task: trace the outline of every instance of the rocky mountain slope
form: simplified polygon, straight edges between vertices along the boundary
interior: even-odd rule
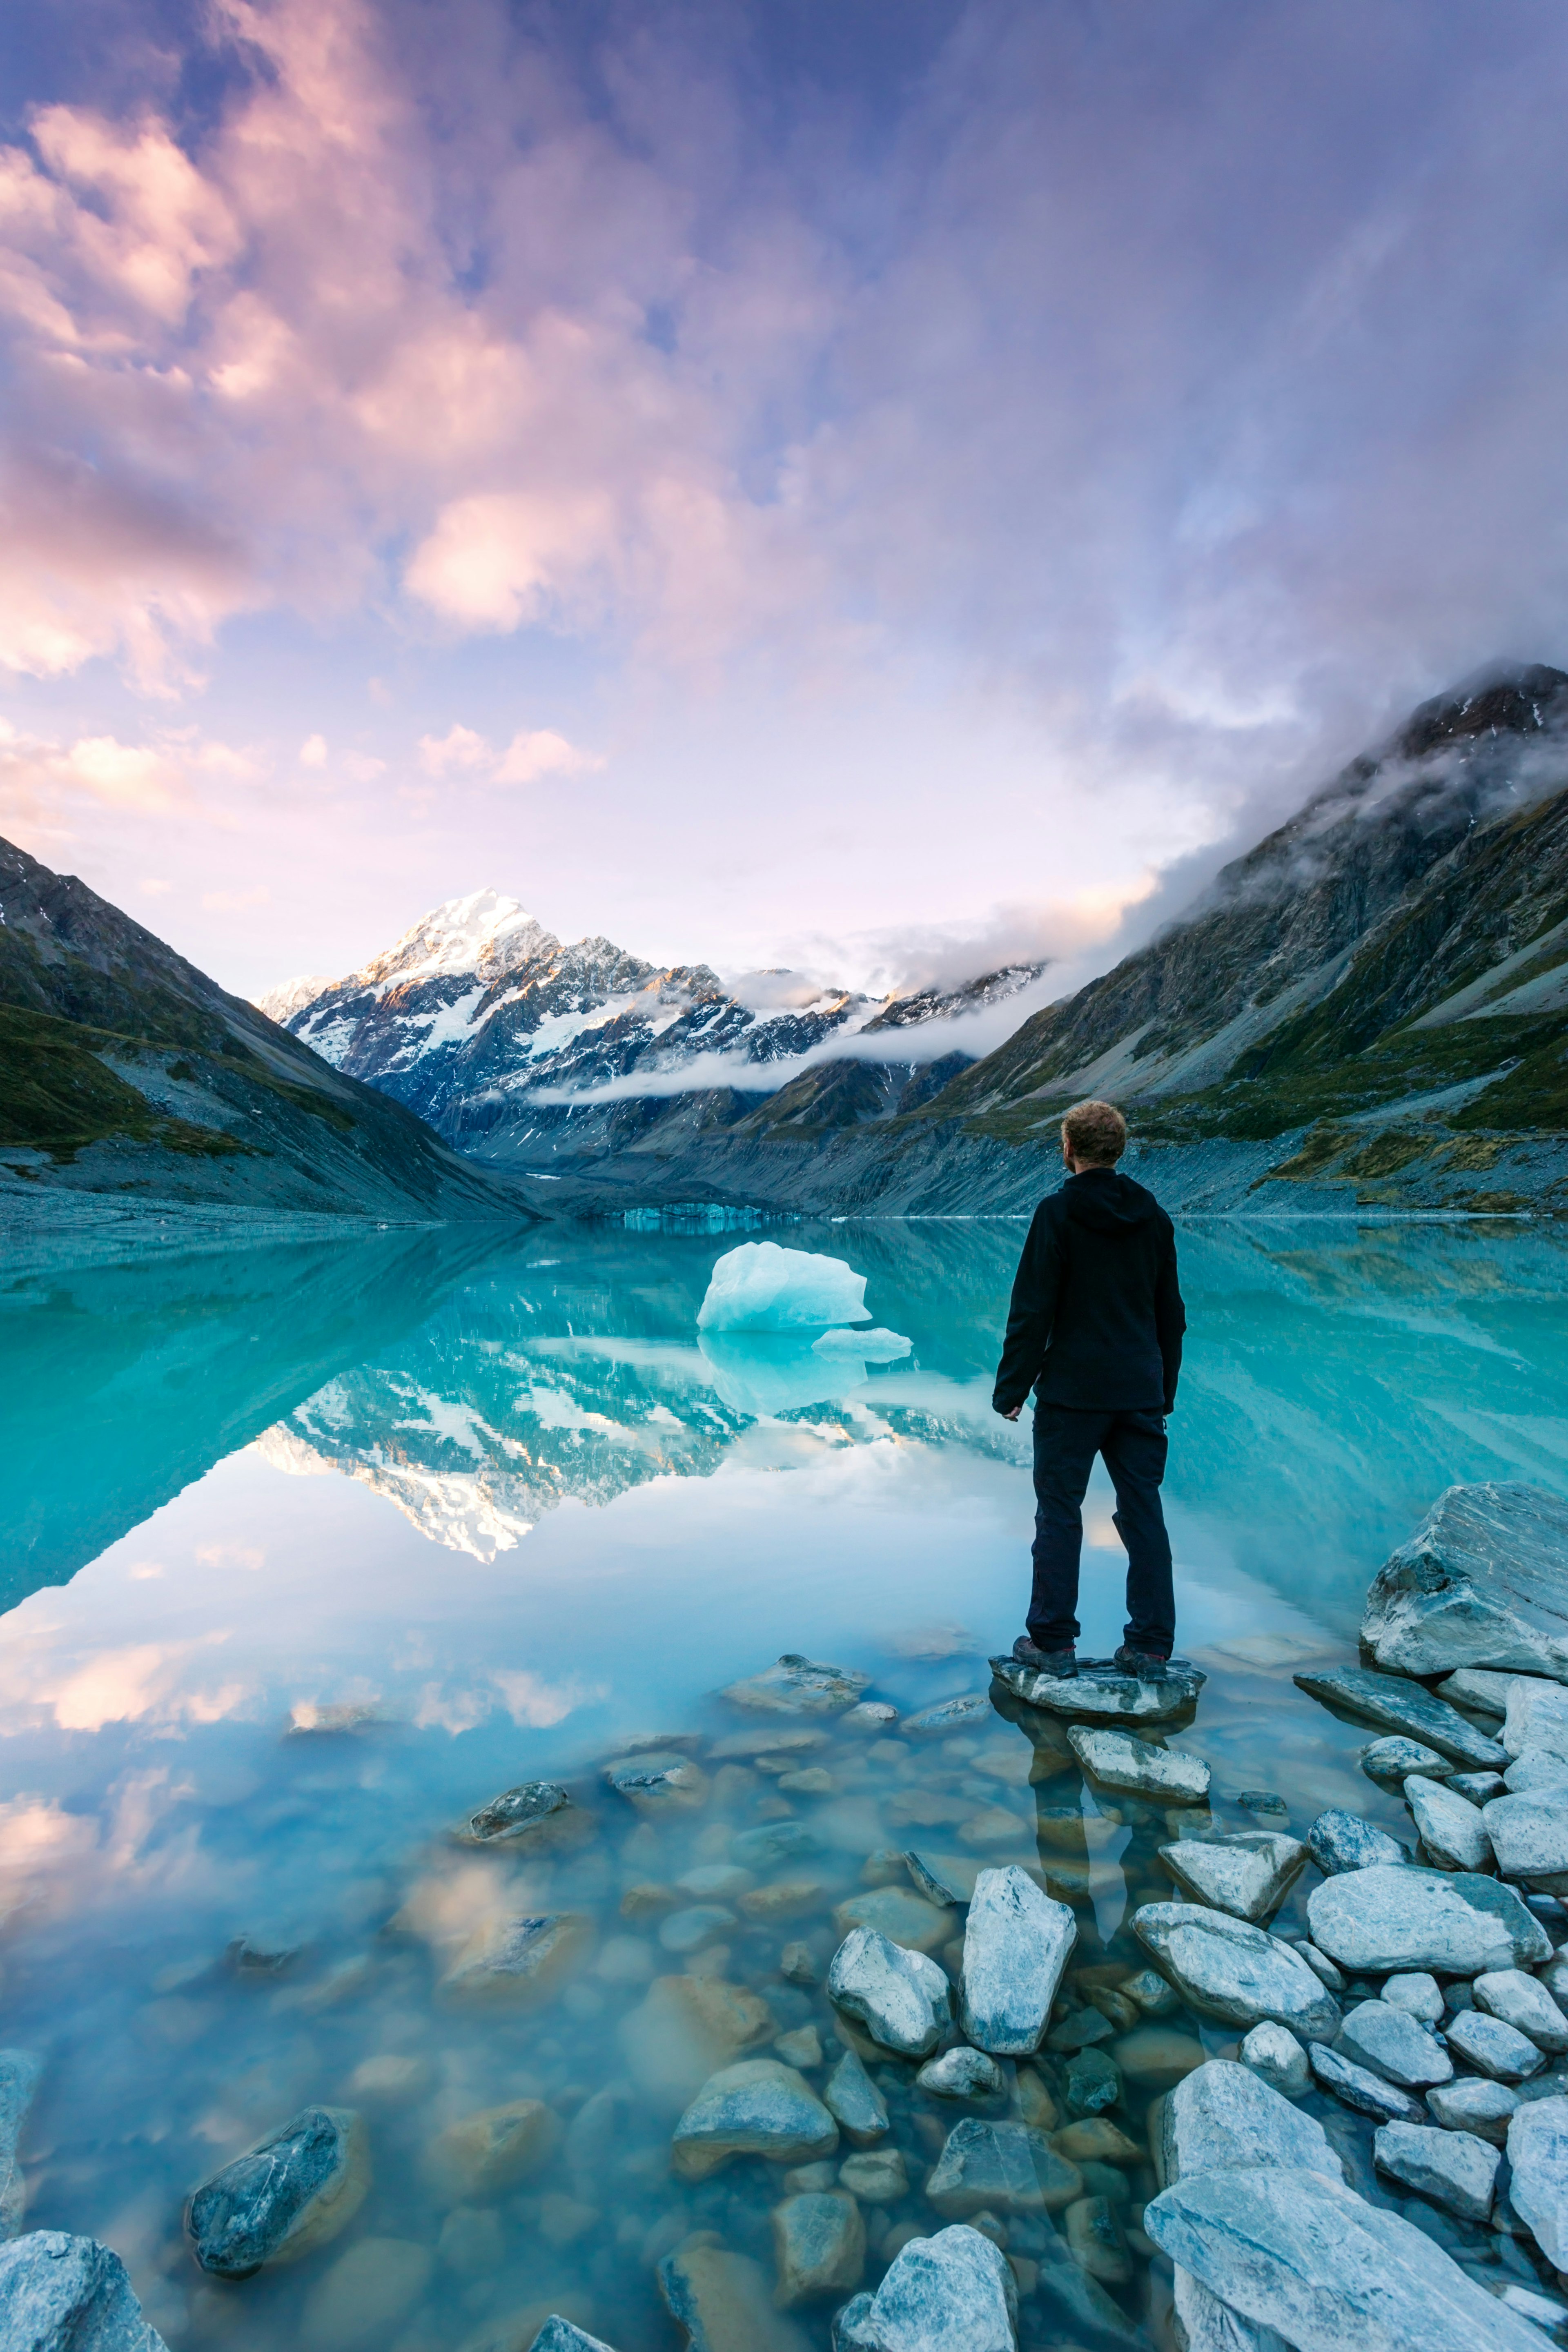
[[[381,1092],[334,1071],[249,1003],[233,996],[75,877],[57,875],[10,844],[0,842],[0,1161],[10,1182],[257,1210],[345,1213],[395,1223],[527,1217],[512,1188],[452,1151],[423,1121]]]
[[[979,1012],[1033,985],[1045,965],[1026,962],[984,976],[960,989],[878,999],[778,972],[759,975],[742,998],[704,965],[658,968],[599,937],[563,945],[512,899],[487,890],[438,906],[365,968],[335,982],[289,982],[260,999],[261,1007],[335,1066],[405,1101],[463,1150],[518,1169],[579,1163],[643,1139],[731,1127],[763,1105],[784,1128],[832,1129],[915,1108],[975,1059],[973,1053],[902,1051],[908,1033]],[[855,1053],[807,1061],[838,1042]]]

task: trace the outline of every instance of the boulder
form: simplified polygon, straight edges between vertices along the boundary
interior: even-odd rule
[[[549,2106],[537,2099],[522,2099],[466,2115],[439,2133],[426,2149],[424,2169],[438,2195],[448,2204],[488,2204],[537,2170],[554,2149],[560,2132],[559,2119]]]
[[[1493,1867],[1492,1845],[1480,1809],[1461,1794],[1427,1777],[1413,1774],[1407,1778],[1403,1787],[1428,1859],[1441,1868],[1482,1873]]]
[[[10,2239],[20,2233],[26,2200],[26,2185],[19,2157],[19,2142],[36,2093],[42,2063],[33,2053],[18,2050],[0,2050],[0,2239]],[[94,2241],[71,2241],[89,2245]]]
[[[863,2023],[873,2040],[900,2055],[925,2057],[932,2049],[952,2016],[949,1979],[939,1966],[924,1955],[895,1943],[871,1928],[856,1928],[841,1943],[828,1969],[827,1992],[836,2006]]]
[[[1522,1970],[1510,1969],[1479,1976],[1472,1982],[1472,1996],[1478,2007],[1523,2033],[1542,2051],[1555,2053],[1568,2051],[1568,2018],[1542,1981]]]
[[[1185,1839],[1159,1848],[1163,1861],[1178,1884],[1196,1900],[1256,1924],[1274,1913],[1306,1861],[1308,1849],[1303,1843],[1280,1833],[1258,1831],[1212,1840]]]
[[[1149,1797],[1166,1803],[1197,1803],[1207,1797],[1211,1779],[1210,1767],[1199,1757],[1161,1748],[1125,1733],[1072,1724],[1067,1733],[1068,1744],[1086,1773],[1097,1785],[1113,1791]]]
[[[1312,2070],[1320,2084],[1348,2106],[1380,2122],[1395,2120],[1418,2123],[1426,2113],[1419,2100],[1333,2049],[1313,2044],[1309,2055]]]
[[[982,2100],[998,2096],[1004,2088],[1003,2075],[994,2060],[979,2050],[958,2046],[926,2063],[915,2076],[918,2087],[933,2095],[958,2100]]]
[[[1444,1975],[1471,1977],[1485,1970],[1534,1963],[1551,1957],[1551,1944],[1544,1932],[1511,1890],[1481,1874],[1377,1865],[1328,1878],[1309,1894],[1307,1906],[1312,1941],[1342,1968],[1357,1974],[1433,1969]]]
[[[754,1710],[792,1715],[822,1716],[839,1715],[857,1704],[870,1677],[846,1669],[812,1661],[797,1654],[784,1654],[772,1668],[727,1687],[721,1695],[733,1704]]]
[[[858,2054],[851,2050],[845,2052],[825,2085],[822,2098],[846,2137],[857,2147],[868,2147],[886,2137],[890,2126],[886,2103]]]
[[[1443,1494],[1412,1538],[1391,1555],[1370,1588],[1361,1637],[1384,1668],[1425,1677],[1471,1666],[1568,1679],[1568,1502],[1520,1481],[1451,1486]]]
[[[1377,2169],[1466,2220],[1484,2223],[1490,2216],[1500,2153],[1498,2147],[1468,2132],[1393,2121],[1374,2133],[1374,2162]]]
[[[706,2083],[677,2123],[671,2150],[673,2168],[681,2179],[701,2179],[740,2156],[758,2156],[775,2163],[795,2165],[830,2156],[838,2145],[837,2126],[831,2114],[797,2071],[773,2059],[742,2061],[718,2073]]]
[[[1432,1974],[1418,1971],[1392,1974],[1386,1979],[1382,1989],[1381,2000],[1423,2023],[1434,2026],[1439,2025],[1446,2011],[1443,1994]]]
[[[659,2292],[672,2317],[686,2333],[689,2352],[807,2352],[808,2339],[795,2322],[777,2311],[763,2271],[752,2259],[730,2250],[714,2232],[698,2231],[683,2241],[656,2266]]]
[[[1338,2030],[1341,2011],[1311,1969],[1292,1948],[1259,1928],[1219,1912],[1181,1903],[1142,1906],[1133,1916],[1132,1927],[1190,2005],[1205,2013],[1245,2029],[1266,2019],[1283,2024],[1307,2041],[1327,2038]]]
[[[593,1815],[574,1802],[565,1789],[549,1781],[531,1781],[507,1790],[472,1812],[453,1834],[458,1843],[467,1844],[506,1844],[528,1853],[558,1851],[584,1842],[594,1835],[596,1825]]]
[[[1157,2161],[1163,2181],[1168,2186],[1191,2175],[1222,2168],[1268,2166],[1328,2172],[1335,2180],[1342,2177],[1342,2166],[1318,2119],[1300,2110],[1246,2066],[1226,2060],[1211,2060],[1171,2091],[1159,2112]]]
[[[1362,2001],[1346,2015],[1335,2048],[1342,2055],[1405,2090],[1423,2090],[1453,2078],[1453,2062],[1433,2034],[1398,2006],[1378,2000]]]
[[[842,1937],[857,1928],[870,1928],[895,1943],[921,1952],[930,1952],[952,1938],[952,1923],[942,1909],[910,1888],[891,1885],[875,1888],[845,1900],[836,1907],[833,1916],[835,1929]]]
[[[1315,1673],[1299,1673],[1293,1677],[1298,1686],[1334,1708],[1420,1740],[1460,1765],[1500,1768],[1505,1757],[1500,1743],[1476,1729],[1463,1716],[1412,1681],[1363,1668],[1340,1667]]]
[[[1310,1853],[1328,1876],[1380,1865],[1398,1868],[1409,1859],[1406,1850],[1387,1833],[1352,1812],[1342,1809],[1329,1809],[1318,1816],[1308,1832],[1306,1842]]]
[[[93,2239],[42,2230],[14,2238],[0,2246],[0,2339],[10,2352],[168,2352],[163,2340],[145,2320],[120,2256]]]
[[[1447,2045],[1478,2071],[1501,2082],[1520,2083],[1539,2071],[1544,2063],[1543,2053],[1528,2037],[1510,2025],[1478,2008],[1463,2009],[1449,2021],[1447,2032]]]
[[[1568,1894],[1568,1785],[1553,1784],[1492,1798],[1481,1810],[1481,1819],[1502,1875],[1509,1880],[1522,1880],[1538,1892],[1558,1895]]]
[[[865,2270],[867,2246],[865,2225],[855,2197],[840,2190],[791,2197],[773,2210],[773,2225],[776,2274],[775,2303],[784,2309],[855,2292]]]
[[[989,1661],[994,1679],[1026,1705],[1057,1716],[1094,1722],[1131,1722],[1151,1727],[1184,1717],[1194,1706],[1207,1677],[1186,1659],[1171,1659],[1164,1676],[1157,1681],[1139,1680],[1108,1664],[1083,1666],[1076,1677],[1065,1680],[1029,1669],[1008,1657],[994,1657]]]
[[[205,2272],[228,2278],[247,2278],[267,2263],[288,2263],[336,2236],[359,2210],[370,2184],[369,2153],[363,2123],[353,2110],[312,2106],[301,2110],[279,2128],[226,2164],[198,2188],[188,2201],[185,2221],[196,2262]]]
[[[1552,2097],[1521,2105],[1509,2122],[1506,2145],[1511,2175],[1508,2195],[1514,2209],[1529,2227],[1542,2252],[1557,2270],[1568,2269],[1568,2097]]]
[[[1541,2352],[1540,2336],[1473,2281],[1429,2236],[1398,2215],[1375,2207],[1319,2173],[1296,2168],[1211,2171],[1169,2187],[1145,2208],[1143,2228],[1162,2251],[1253,2326],[1273,2327],[1300,2352]]]
[[[1455,1769],[1451,1761],[1420,1741],[1399,1735],[1390,1735],[1371,1742],[1361,1753],[1360,1760],[1363,1770],[1383,1787],[1399,1790],[1409,1773],[1418,1772],[1436,1779],[1445,1777]]]
[[[1512,1678],[1509,1684],[1501,1740],[1510,1760],[1515,1759],[1527,1751],[1535,1751],[1568,1763],[1568,1692],[1561,1684],[1521,1676]]]
[[[1013,2271],[1001,2251],[980,2232],[961,2225],[943,2229],[930,2238],[912,2240],[899,2252],[870,2304],[861,2344],[879,2352],[1016,2352],[1016,2287]]]
[[[1046,2030],[1066,1964],[1078,1937],[1073,1910],[1043,1892],[1020,1868],[982,1870],[977,1878],[964,1932],[961,2000],[963,2032],[977,2048],[995,2054],[1020,2055],[1037,2051]]]
[[[1474,2076],[1464,2076],[1428,2091],[1426,2095],[1427,2108],[1446,2130],[1468,2132],[1500,2146],[1504,2144],[1510,2121],[1521,2104],[1518,2094],[1501,2083]]]
[[[1022,2124],[966,2118],[953,2127],[926,2183],[926,2197],[944,2215],[957,2220],[984,2211],[1001,2215],[1038,2214],[1063,2209],[1084,2192],[1080,2170],[1054,2150],[1044,2135]]]
[[[594,1921],[585,1915],[517,1913],[488,1923],[468,1938],[437,1988],[448,1999],[528,2006],[550,1999],[584,1964],[594,1942]]]
[[[1305,2048],[1286,2028],[1267,2021],[1252,2028],[1240,2042],[1240,2062],[1270,2089],[1289,2099],[1301,2097],[1310,2086],[1310,2069]]]

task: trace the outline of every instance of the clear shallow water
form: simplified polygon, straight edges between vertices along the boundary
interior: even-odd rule
[[[0,1466],[7,1613],[0,1653],[0,1889],[7,2039],[47,2059],[27,2147],[31,2224],[95,2231],[123,2252],[151,2315],[174,2345],[454,2347],[531,2340],[521,2314],[563,2303],[625,2352],[676,2345],[650,2265],[684,2230],[710,2226],[771,2272],[772,2167],[739,2165],[697,2190],[668,2179],[669,2093],[638,2049],[647,1977],[692,1964],[659,1945],[662,1913],[622,1916],[626,1891],[725,1855],[732,1834],[785,1806],[816,1835],[815,1905],[784,1924],[724,1926],[695,1964],[762,1993],[783,2032],[833,2013],[777,1972],[785,1939],[833,1949],[832,1905],[861,1889],[868,1853],[913,1843],[977,1861],[1039,1861],[1035,1805],[1080,1807],[1093,1873],[1076,1963],[1136,1966],[1127,1909],[1170,1889],[1156,1859],[1163,1817],[1099,1819],[1074,1770],[1029,1784],[1030,1745],[1002,1717],[955,1741],[829,1739],[829,1792],[779,1794],[774,1775],[730,1776],[700,1811],[650,1823],[597,1789],[595,1768],[633,1733],[677,1729],[715,1739],[747,1724],[710,1694],[789,1649],[853,1665],[901,1710],[987,1684],[983,1662],[1022,1622],[1029,1511],[1026,1440],[989,1412],[991,1371],[1021,1225],[931,1222],[796,1227],[778,1238],[847,1257],[864,1275],[875,1323],[913,1342],[890,1364],[784,1341],[699,1343],[694,1315],[726,1236],[544,1231],[518,1244],[408,1236],[14,1282],[0,1297]],[[1568,1486],[1567,1244],[1551,1228],[1211,1223],[1181,1235],[1192,1331],[1168,1486],[1184,1645],[1211,1675],[1188,1745],[1211,1759],[1220,1826],[1252,1827],[1240,1790],[1280,1790],[1299,1832],[1330,1801],[1404,1831],[1405,1814],[1355,1769],[1364,1732],[1333,1721],[1289,1683],[1307,1657],[1348,1654],[1370,1574],[1449,1480],[1509,1475]],[[297,2267],[231,2287],[200,2280],[180,2236],[182,2200],[196,2180],[309,2099],[361,2105],[371,2130],[375,2186],[346,2238]],[[539,2095],[568,2121],[595,2091],[626,2086],[611,2154],[574,2171],[563,2152],[455,2225],[424,2167],[433,2135],[468,2110]],[[594,1917],[596,1958],[538,2011],[464,2014],[435,1991],[462,1933],[514,1899]],[[594,1844],[544,1870],[453,1848],[445,1832],[500,1788],[542,1774],[571,1780],[601,1816]],[[324,2281],[365,2237],[414,2246],[395,2313],[340,2312]],[[1087,1513],[1085,1649],[1109,1650],[1120,1632],[1120,1553],[1100,1489]],[[917,2189],[931,2132],[963,2113],[909,2093],[899,2123],[917,2186],[906,2204],[868,2217],[874,2238],[931,2218]],[[278,1975],[225,1961],[234,1938],[295,1956]],[[1154,2084],[1129,2082],[1118,2117],[1136,2139]],[[828,2305],[790,2315],[800,2346],[825,2346]],[[1039,2341],[1078,2339],[1027,2300]],[[1136,2315],[1150,2284],[1138,2260],[1121,2305]],[[1211,2051],[1224,2032],[1178,2018]],[[1129,2210],[1153,2184],[1129,2171]]]

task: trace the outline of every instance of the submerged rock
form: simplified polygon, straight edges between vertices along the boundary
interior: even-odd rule
[[[191,2196],[184,2217],[196,2261],[204,2271],[224,2277],[245,2278],[269,2263],[289,2263],[336,2236],[360,2209],[371,2181],[368,2147],[362,2120],[353,2110],[312,2106],[303,2109],[279,2128],[221,2168]]]
[[[640,2006],[623,2020],[617,2032],[632,2076],[644,2095],[668,2112],[679,2111],[712,2074],[777,2034],[778,2021],[761,1996],[723,1979],[681,1974],[655,1979]]]
[[[1473,1999],[1478,2007],[1525,2034],[1542,2050],[1555,2053],[1568,2051],[1568,2017],[1540,1979],[1520,1969],[1511,1969],[1477,1977],[1471,1985]]]
[[[145,2320],[120,2256],[93,2239],[45,2230],[14,2238],[0,2247],[0,2340],[13,2352],[168,2352],[163,2339]]]
[[[1433,1675],[1465,1667],[1531,1672],[1568,1681],[1568,1502],[1521,1481],[1453,1486],[1443,1494],[1411,1538],[1393,1553],[1370,1588],[1361,1638],[1385,1668],[1415,1675]]]
[[[536,2099],[522,2099],[468,2114],[441,2131],[431,2143],[425,2159],[426,2173],[447,2203],[486,2204],[537,2170],[554,2148],[560,2131],[559,2119],[549,2106]]]
[[[790,1818],[763,1824],[738,1833],[730,1841],[729,1853],[732,1862],[749,1870],[766,1869],[819,1852],[821,1841],[806,1824]]]
[[[1481,2073],[1506,2083],[1520,2083],[1539,2071],[1544,2063],[1543,2053],[1530,2038],[1501,2020],[1472,2007],[1462,2011],[1450,2021],[1446,2032],[1449,2047]]]
[[[1458,1763],[1479,1767],[1500,1766],[1504,1759],[1500,1743],[1475,1729],[1457,1710],[1433,1696],[1415,1683],[1362,1668],[1340,1667],[1315,1673],[1298,1673],[1292,1679],[1310,1695],[1352,1715],[1417,1738]]]
[[[855,2052],[847,2050],[829,2077],[822,2094],[824,2102],[845,2135],[855,2146],[868,2147],[885,2137],[890,2126],[885,2100]]]
[[[1199,1802],[1209,1794],[1211,1768],[1201,1758],[1159,1748],[1128,1734],[1072,1724],[1067,1731],[1068,1742],[1082,1768],[1097,1784],[1110,1790],[1148,1796],[1172,1802]]]
[[[1066,1965],[1078,1937],[1073,1910],[1041,1891],[1021,1868],[1011,1866],[980,1872],[969,1909],[964,1936],[962,1977],[962,2017],[964,2032],[977,2048],[997,2055],[1024,2055],[1037,2050],[1045,2032]]]
[[[1499,2148],[1469,2132],[1397,2122],[1383,2125],[1374,2135],[1374,2160],[1377,2169],[1467,2220],[1484,2223],[1490,2214],[1500,2154]]]
[[[945,1735],[981,1723],[994,1725],[995,1717],[987,1693],[963,1695],[936,1704],[906,1717],[901,1727],[905,1735],[922,1737]]]
[[[11,2239],[20,2232],[25,2208],[26,2184],[19,2158],[19,2141],[37,2091],[42,2063],[30,2053],[17,2050],[0,2051],[0,2239]]]
[[[1301,2097],[1310,2086],[1310,2070],[1306,2050],[1289,2030],[1268,2020],[1251,2029],[1240,2042],[1240,2062],[1264,2084],[1285,2097],[1291,2099]]]
[[[929,1952],[950,1939],[952,1927],[943,1910],[908,1888],[889,1885],[848,1898],[836,1906],[833,1916],[835,1928],[842,1937],[858,1928],[874,1930],[888,1939],[916,1951]]]
[[[857,1704],[870,1677],[837,1666],[815,1662],[797,1654],[784,1654],[774,1664],[756,1675],[730,1685],[721,1695],[732,1703],[751,1709],[786,1714],[829,1716],[843,1713]]]
[[[561,2316],[552,2315],[545,2322],[530,2348],[530,2352],[613,2352],[613,2348]]]
[[[782,2309],[854,2292],[858,2286],[865,2268],[867,2246],[865,2225],[855,2197],[840,2190],[791,2197],[773,2210],[773,2225],[777,2283],[774,2300]]]
[[[594,1941],[595,1925],[585,1914],[520,1914],[489,1922],[468,1939],[442,1979],[438,1990],[448,1998],[522,2004],[549,2000],[584,1961]]]
[[[1552,1785],[1493,1798],[1481,1810],[1482,1825],[1496,1856],[1498,1868],[1505,1878],[1521,1880],[1539,1892],[1568,1895],[1568,1785]]]
[[[1198,1900],[1255,1924],[1273,1914],[1307,1859],[1308,1846],[1282,1833],[1259,1831],[1242,1833],[1218,1840],[1182,1840],[1159,1849],[1163,1859],[1177,1883]]]
[[[471,1813],[454,1835],[458,1843],[471,1844],[512,1843],[529,1852],[559,1850],[591,1839],[596,1825],[593,1815],[573,1801],[565,1789],[549,1781],[531,1781],[507,1790]]]
[[[1022,2124],[966,2118],[952,2128],[926,2185],[926,2197],[942,2213],[955,2220],[987,2211],[1002,2215],[1037,2214],[1063,2209],[1083,2193],[1083,2178],[1078,2168],[1053,2149],[1045,2136]]]
[[[1545,2257],[1559,2270],[1568,2268],[1568,2098],[1552,2096],[1521,2105],[1509,2123],[1506,2146],[1511,2172],[1509,2192],[1514,2210],[1528,2225]]]
[[[959,2046],[923,2064],[916,2077],[918,2086],[931,2095],[950,2099],[973,2100],[996,2097],[1004,2088],[1001,2072],[994,2060],[979,2050]]]
[[[1453,2063],[1433,2034],[1401,2008],[1378,1999],[1361,2002],[1346,2015],[1336,2047],[1340,2053],[1405,2089],[1424,2089],[1452,2079]]]
[[[679,2178],[701,2179],[739,2156],[756,2155],[773,2162],[795,2165],[832,2155],[839,2139],[834,2117],[796,2070],[773,2059],[742,2061],[712,2075],[680,2117],[672,2138],[672,2163]]]
[[[1440,1867],[1469,1872],[1489,1870],[1493,1860],[1492,1845],[1480,1809],[1461,1794],[1425,1776],[1412,1775],[1405,1781],[1405,1792],[1427,1856]]]
[[[869,1928],[856,1928],[845,1939],[835,1955],[828,1972],[827,1991],[835,2005],[863,2023],[873,2039],[900,2055],[925,2057],[952,2017],[949,1979],[937,1963]]]
[[[849,2157],[838,2168],[838,2183],[865,2204],[885,2207],[899,2203],[908,2192],[909,2181],[904,2158],[897,2148],[868,2150]]]
[[[940,1857],[908,1849],[902,1856],[911,1881],[918,1892],[929,1902],[945,1907],[963,1907],[972,1899],[981,1865],[972,1861],[950,1856]]]
[[[858,2343],[878,2352],[1016,2352],[1017,2300],[1015,2276],[1002,2251],[978,2231],[959,2224],[907,2243],[896,2257],[858,2325],[863,2331]]]
[[[1010,1657],[993,1657],[989,1662],[995,1681],[1026,1705],[1061,1717],[1099,1721],[1130,1720],[1149,1725],[1175,1721],[1193,1707],[1207,1677],[1185,1659],[1171,1659],[1164,1676],[1159,1681],[1144,1681],[1121,1673],[1110,1665],[1085,1665],[1075,1678],[1064,1680],[1022,1666]]]
[[[1406,1850],[1387,1833],[1350,1811],[1331,1808],[1317,1817],[1307,1834],[1307,1847],[1326,1875],[1334,1875],[1378,1865],[1399,1867],[1410,1859]]]
[[[1172,2090],[1159,2114],[1159,2168],[1167,2186],[1193,2174],[1239,2167],[1300,2167],[1342,2178],[1342,2168],[1319,2120],[1296,2107],[1247,2067],[1225,2060],[1210,2060]]]
[[[1338,2030],[1341,2010],[1313,1971],[1292,1948],[1259,1928],[1219,1912],[1191,1905],[1156,1904],[1143,1906],[1133,1915],[1132,1926],[1141,1941],[1155,1955],[1189,2004],[1205,2014],[1245,2028],[1268,2019],[1286,2026],[1307,2041],[1327,2038]]]
[[[1551,1941],[1517,1896],[1495,1880],[1475,1874],[1451,1874],[1422,1868],[1374,1866],[1329,1878],[1309,1894],[1307,1907],[1313,1942],[1341,1967],[1358,1974],[1428,1969],[1462,1977],[1546,1959],[1551,1956]]]
[[[693,1759],[672,1751],[656,1752],[617,1759],[604,1768],[604,1778],[612,1790],[627,1800],[640,1813],[657,1818],[667,1813],[700,1809],[707,1801],[710,1785],[701,1766]]]
[[[1310,2063],[1319,2084],[1350,2107],[1380,2122],[1397,2120],[1414,2124],[1422,2121],[1425,2112],[1421,2102],[1370,2069],[1354,2062],[1338,2050],[1314,2044],[1310,2053]]]
[[[1142,2227],[1163,2252],[1254,2327],[1274,2327],[1289,2342],[1326,2352],[1541,2352],[1539,2336],[1468,2276],[1424,2231],[1312,2170],[1260,2168],[1211,2171],[1170,2187],[1146,2207]]]
[[[775,2309],[767,2279],[757,2263],[728,2248],[715,2232],[699,2231],[687,2238],[657,2264],[659,2292],[672,2317],[686,2333],[689,2352],[807,2352],[807,2339],[796,2324]]]

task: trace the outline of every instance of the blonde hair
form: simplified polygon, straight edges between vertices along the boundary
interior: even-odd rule
[[[1063,1145],[1069,1157],[1098,1166],[1113,1166],[1126,1148],[1128,1131],[1124,1117],[1113,1105],[1096,1099],[1089,1099],[1073,1106],[1063,1118],[1062,1129]]]

